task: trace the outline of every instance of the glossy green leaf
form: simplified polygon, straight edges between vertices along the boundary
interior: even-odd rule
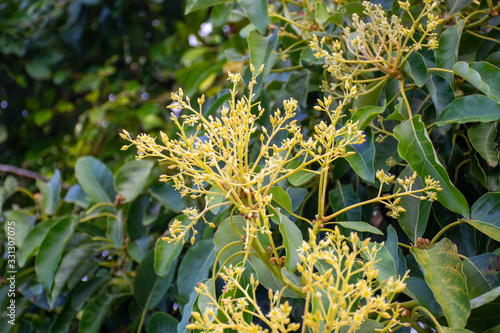
[[[106,236],[110,241],[116,249],[121,249],[123,244],[124,238],[124,229],[123,212],[121,209],[118,213],[116,218],[110,217],[107,218]]]
[[[342,185],[337,187],[330,191],[329,196],[329,201],[331,205],[334,212],[358,203],[360,202],[359,198],[354,191],[351,185]],[[336,219],[338,221],[361,221],[361,211],[360,207],[356,207],[345,212],[337,216]]]
[[[173,186],[169,183],[164,183],[162,184],[156,185],[150,188],[149,191],[152,197],[159,201],[164,207],[171,211],[176,213],[180,213],[185,207],[185,203],[182,199],[179,192],[176,191]]]
[[[84,192],[79,184],[75,184],[69,189],[64,198],[64,201],[68,203],[74,203],[74,204],[86,209],[89,205],[90,199],[86,193]]]
[[[487,162],[490,167],[496,167],[498,164],[498,151],[494,148],[496,148],[496,144],[495,139],[497,135],[497,123],[475,123],[470,126],[468,131],[468,135],[470,142],[474,148]]]
[[[192,291],[198,282],[208,277],[209,269],[211,269],[215,259],[215,249],[212,239],[203,240],[197,241],[194,246],[190,247],[184,256],[178,270],[177,277],[177,287],[180,295],[187,300]]]
[[[404,63],[403,68],[406,73],[410,76],[418,87],[422,87],[426,84],[428,77],[427,67],[424,59],[422,55],[417,52],[413,52],[408,58],[406,62]]]
[[[500,316],[498,316],[498,310],[500,307],[500,286],[471,300],[471,306],[473,309],[467,324],[467,328],[472,330],[475,332],[492,332],[496,333],[499,331],[495,331],[494,327],[500,326]]]
[[[83,311],[81,319],[79,325],[79,331],[81,332],[96,333],[100,331],[102,322],[106,319],[108,313],[113,303],[118,296],[104,292],[102,292],[89,303]]]
[[[75,168],[75,175],[80,185],[90,198],[96,202],[104,202],[113,203],[116,197],[116,193],[113,184],[113,176],[110,170],[102,162],[91,156],[85,156],[87,157],[82,157],[77,160]]]
[[[292,212],[292,203],[289,195],[279,186],[275,186],[270,188],[268,194],[272,194],[272,199],[278,204],[282,207],[289,212]]]
[[[60,220],[54,225],[48,231],[40,245],[35,262],[35,270],[40,282],[44,287],[46,291],[50,292],[53,285],[55,273],[61,259],[65,247],[72,235],[76,226],[79,222],[78,218],[72,217],[68,217]]]
[[[9,236],[8,241],[11,237],[15,239],[15,244],[19,250],[23,247],[24,241],[25,239],[33,228],[36,220],[36,216],[29,215],[23,212],[15,210],[8,212],[7,219],[4,223],[4,228],[5,236]]]
[[[154,252],[154,270],[158,276],[166,276],[169,272],[172,265],[175,260],[179,255],[182,249],[183,245],[180,241],[178,244],[165,242],[161,238],[157,240]]]
[[[456,245],[446,238],[434,244],[430,249],[421,249],[416,247],[412,247],[411,251],[415,256],[418,263],[424,268],[425,280],[431,289],[436,299],[441,306],[449,326],[453,328],[464,328],[467,322],[471,309],[469,299],[467,293],[466,278],[462,271],[462,263],[458,256]]]
[[[368,183],[374,183],[375,179],[374,159],[375,153],[375,148],[373,140],[373,136],[371,130],[369,128],[364,131],[366,136],[364,142],[360,144],[351,145],[346,148],[346,151],[351,152],[355,152],[355,154],[350,156],[346,157],[346,159],[349,163],[358,176]]]
[[[343,19],[347,12],[345,9],[346,8],[342,8],[336,12],[327,19],[328,22],[331,22],[337,25],[340,25]],[[356,3],[352,3],[350,4],[354,4]],[[349,5],[348,3],[347,5]]]
[[[114,186],[117,192],[128,202],[132,201],[143,191],[154,164],[154,161],[150,160],[140,160],[142,161],[133,160],[122,165],[115,175],[114,182]]]
[[[442,77],[438,75],[430,75],[430,77],[426,84],[426,87],[430,94],[437,114],[438,118],[447,105],[449,105],[455,98],[455,94],[453,89],[448,81]]]
[[[213,6],[217,4],[224,3],[232,0],[188,0],[186,6],[185,10],[185,14],[188,14],[194,11],[205,8]]]
[[[395,280],[398,276],[398,274],[394,260],[390,252],[384,245],[370,242],[368,246],[371,250],[375,245],[378,250],[376,254],[375,259],[376,263],[374,265],[375,269],[379,271],[378,273],[377,280],[380,282],[387,280],[391,277]],[[367,259],[367,254],[363,251],[361,255],[363,258]]]
[[[382,81],[372,83],[367,85],[366,88],[367,91],[370,90],[370,93],[364,94],[359,96],[354,102],[354,108],[360,108],[366,106],[376,106],[384,89],[385,84],[388,80],[380,80]]]
[[[497,67],[486,62],[482,62],[468,63],[461,61],[453,65],[453,72],[465,79],[475,86],[475,87],[486,95],[494,99],[498,102],[500,101],[500,71]]]
[[[442,311],[441,307],[435,298],[432,291],[427,283],[422,279],[412,276],[405,280],[406,286],[404,293],[412,298],[417,301],[419,305],[423,306],[430,311],[433,315],[437,317],[442,315]]]
[[[178,323],[177,330],[171,332],[184,333],[187,331],[186,326],[190,323],[191,313],[193,309],[193,306],[199,294],[198,294],[194,289],[190,295],[188,303],[185,305],[182,311],[182,317],[180,322]]]
[[[250,59],[257,72],[261,65],[267,64],[269,58],[278,40],[278,34],[274,33],[266,37],[261,36],[257,31],[251,31],[248,37],[248,43],[250,51]]]
[[[243,229],[246,225],[245,219],[241,216],[234,216],[231,218],[226,218],[219,226],[214,236],[213,240],[215,247],[215,252],[219,259],[218,260],[220,265],[224,264],[230,257],[243,249],[243,243],[238,231],[241,235],[245,234]],[[231,261],[233,266],[242,260],[242,258],[236,258]]]
[[[285,246],[286,252],[285,266],[288,272],[293,273],[297,268],[297,263],[300,263],[301,261],[298,254],[298,250],[301,246],[303,241],[302,234],[300,230],[295,223],[290,220],[287,216],[281,214],[281,222],[279,228],[283,238],[283,245]]]
[[[316,2],[315,7],[315,18],[316,22],[322,24],[327,21],[328,17],[329,19],[329,14],[328,10],[326,6],[323,2]]]
[[[500,241],[500,192],[493,192],[491,193],[487,193],[477,200],[471,208],[471,215],[470,220],[462,220],[470,224],[496,241]]]
[[[303,170],[298,172],[297,172],[289,176],[287,179],[290,183],[291,184],[298,187],[304,184],[314,177],[315,175],[314,173]],[[301,165],[301,161],[295,160],[291,162],[285,167],[288,169],[295,169]]]
[[[144,311],[154,308],[163,297],[170,286],[174,277],[175,271],[175,266],[167,273],[165,277],[162,277],[156,274],[154,269],[155,259],[155,251],[151,250],[142,261],[137,270],[137,275],[135,279],[134,290],[134,297],[141,308]],[[177,259],[177,255],[173,260]]]
[[[268,23],[268,0],[238,0],[243,10],[249,19],[252,24],[256,27],[259,33],[263,35],[266,31]]]
[[[155,312],[149,318],[148,322],[146,326],[146,333],[172,332],[176,332],[178,323],[177,319],[168,314],[161,312]]]
[[[380,235],[384,235],[382,231],[366,222],[360,221],[341,221],[343,222],[339,222],[335,223],[338,224],[345,228],[355,230],[353,231],[362,232],[367,232]]]
[[[29,233],[24,240],[23,246],[18,249],[17,255],[17,259],[19,267],[24,267],[26,261],[38,251],[40,245],[44,239],[49,230],[56,224],[61,221],[61,217],[44,221],[37,224],[35,226]]]
[[[434,52],[435,57],[436,61],[436,67],[441,68],[452,70],[453,65],[455,64],[458,57],[458,52],[463,29],[464,25],[464,20],[458,20],[457,24],[449,27],[443,31],[438,41],[439,46]],[[443,77],[449,82],[453,85],[453,74],[441,71],[437,74]]]
[[[130,241],[133,241],[139,239],[144,235],[145,229],[143,223],[148,203],[148,195],[141,195],[134,200],[131,205],[127,214],[126,225],[126,231]]]
[[[62,291],[66,283],[76,269],[84,260],[88,260],[92,254],[92,249],[78,247],[71,250],[62,258],[61,263],[58,268],[54,278],[54,285],[51,292],[51,296],[49,302],[51,308],[53,307],[55,302]]]
[[[401,205],[406,211],[400,213],[397,219],[402,229],[413,243],[415,243],[419,237],[422,237],[426,228],[430,213],[431,207],[431,202],[410,196],[402,196],[399,205]],[[399,176],[402,180],[406,177],[411,177],[414,172],[407,166]],[[416,190],[424,188],[420,177],[417,177],[413,186],[412,189]],[[393,191],[404,190],[398,183]]]
[[[50,215],[54,214],[57,205],[60,199],[61,186],[59,185],[60,179],[60,171],[56,169],[52,179],[48,182],[44,182],[39,179],[36,180],[36,184],[39,189],[43,199],[43,208],[45,213],[50,216]]]
[[[468,216],[469,213],[468,204],[464,197],[455,187],[451,182],[449,177],[444,167],[440,163],[427,132],[424,124],[420,119],[420,115],[397,126],[394,130],[394,135],[399,142],[398,149],[399,155],[408,162],[412,170],[416,171],[421,180],[430,175],[434,180],[439,181],[443,190],[438,193],[438,199],[445,207],[464,216]]]
[[[370,124],[377,116],[377,115],[381,114],[385,111],[386,107],[384,106],[365,106],[356,110],[352,115],[351,120],[354,122],[359,121],[358,129],[362,130]]]
[[[478,256],[467,258],[463,261],[463,270],[467,280],[467,287],[469,298],[472,299],[492,290],[500,286],[500,256],[490,253],[485,253]]]

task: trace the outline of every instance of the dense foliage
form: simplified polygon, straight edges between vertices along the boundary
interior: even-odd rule
[[[7,324],[8,281],[0,288],[1,330],[19,332],[92,332],[125,331],[170,332],[236,330],[287,332],[335,332],[386,330],[429,332],[497,332],[500,326],[500,213],[498,129],[500,92],[499,8],[490,1],[405,1],[381,0],[369,2],[313,1],[224,1],[188,0],[183,18],[179,3],[171,1],[117,2],[112,5],[86,0],[72,2],[42,1],[2,4],[3,28],[0,35],[2,67],[0,137],[3,163],[28,167],[53,178],[48,182],[1,174],[0,219],[4,225],[2,270],[7,272],[9,240],[16,245],[16,327]],[[137,149],[140,161],[132,160],[133,151],[118,153],[123,144]],[[15,240],[9,239],[9,221],[15,221]]]

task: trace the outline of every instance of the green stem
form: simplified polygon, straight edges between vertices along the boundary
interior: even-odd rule
[[[451,70],[440,68],[428,68],[428,71],[440,71],[449,73],[454,74],[456,74]]]
[[[109,213],[101,213],[90,216],[88,216],[86,217],[81,219],[80,222],[85,222],[94,219],[102,217],[111,217],[115,219],[117,219],[117,216],[113,214]]]
[[[430,244],[432,246],[440,237],[442,235],[449,229],[455,226],[467,222],[464,220],[460,221],[457,221],[446,226],[438,232],[432,240]]]
[[[404,101],[407,108],[408,115],[408,119],[412,119],[413,118],[412,115],[411,107],[407,98],[404,87],[404,78],[402,78],[401,81],[401,86],[400,88],[401,92],[401,96],[402,96]]]

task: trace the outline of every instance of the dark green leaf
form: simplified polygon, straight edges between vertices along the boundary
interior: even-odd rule
[[[4,222],[4,227],[5,235],[9,237],[13,237],[15,240],[15,244],[19,250],[20,249],[23,248],[24,241],[30,232],[32,230],[36,220],[36,216],[32,216],[20,211],[10,211],[7,217],[7,221]]]
[[[177,286],[179,294],[184,298],[187,299],[198,282],[208,277],[209,270],[211,269],[215,258],[215,248],[212,239],[197,241],[194,246],[190,247],[184,256],[178,270],[177,277]]]
[[[286,191],[289,196],[291,200],[292,208],[294,212],[303,204],[304,200],[309,193],[308,189],[303,188],[291,187]]]
[[[60,199],[61,188],[59,183],[60,179],[60,171],[56,169],[53,178],[48,182],[44,182],[39,179],[36,180],[36,184],[39,189],[43,199],[43,204],[44,212],[49,216],[53,214]]]
[[[373,137],[371,129],[366,129],[365,132],[366,137],[364,143],[352,145],[347,147],[346,151],[351,152],[355,152],[355,154],[350,156],[346,157],[346,159],[349,163],[358,176],[368,183],[374,183],[375,178],[374,159],[375,151],[375,147],[373,141]]]
[[[151,187],[149,191],[152,197],[159,201],[164,207],[171,211],[176,213],[180,213],[184,208],[185,204],[181,197],[179,192],[175,191],[171,184],[165,183]]]
[[[194,11],[205,8],[213,6],[217,4],[224,3],[224,2],[233,1],[231,0],[188,0],[185,10],[185,14],[188,14]]]
[[[243,10],[249,19],[252,24],[256,27],[260,34],[264,34],[267,28],[268,20],[268,0],[238,0]]]
[[[432,291],[426,282],[422,279],[414,277],[410,277],[405,281],[406,285],[406,290],[403,292],[415,300],[419,303],[419,305],[423,306],[431,312],[435,317],[442,315],[441,307],[435,298]],[[412,257],[411,255],[407,257]]]
[[[17,258],[19,267],[23,267],[28,259],[35,254],[46,235],[53,225],[59,222],[62,218],[57,218],[44,221],[36,225],[28,234],[25,239],[24,246],[19,248],[17,255]]]
[[[145,229],[143,223],[144,218],[148,202],[148,195],[141,195],[133,201],[128,212],[126,222],[126,230],[131,242],[141,238],[144,234]]]
[[[450,104],[455,98],[455,94],[449,82],[442,77],[438,75],[430,75],[430,77],[426,84],[426,86],[431,96],[438,118],[446,106]]]
[[[339,222],[335,223],[338,224],[343,227],[354,230],[358,232],[367,232],[380,235],[384,235],[382,231],[366,222],[360,221],[341,221],[343,222]]]
[[[102,162],[91,156],[87,156],[78,159],[75,168],[75,175],[80,185],[90,198],[96,202],[104,202],[113,203],[116,197],[116,193],[113,184],[113,176],[110,170]]]
[[[89,199],[88,195],[84,192],[79,184],[74,184],[68,191],[65,196],[64,201],[68,203],[73,203],[83,208],[88,208],[89,203]]]
[[[128,202],[133,201],[143,190],[152,169],[154,162],[150,160],[140,160],[142,161],[132,160],[120,167],[115,176],[114,182],[114,186],[117,192]]]
[[[495,288],[500,286],[500,274],[498,273],[500,270],[500,256],[490,253],[486,253],[478,256],[467,258],[463,261],[463,270],[467,280],[467,289],[470,300],[492,290]]]
[[[338,211],[342,209],[358,203],[360,202],[358,197],[353,190],[352,185],[342,185],[337,187],[330,191],[329,196],[329,201],[331,205],[334,212]],[[361,210],[359,206],[355,208],[351,209],[346,212],[339,215],[336,218],[337,221],[361,221]]]
[[[121,249],[123,244],[124,236],[123,210],[120,209],[118,213],[116,218],[108,217],[107,220],[106,236],[110,241],[116,249]]]
[[[463,220],[470,224],[479,230],[497,241],[500,241],[500,192],[495,192],[491,193],[487,193],[475,202],[471,209],[471,215],[470,220]]]
[[[146,332],[148,333],[171,332],[175,332],[177,329],[178,322],[175,318],[168,314],[160,312],[155,312],[150,317],[146,326]]]
[[[462,271],[462,263],[458,256],[456,245],[446,238],[435,244],[429,249],[421,249],[414,246],[411,250],[419,264],[424,268],[425,280],[431,289],[436,299],[441,306],[448,323],[451,328],[462,328],[466,325],[471,309],[469,299],[467,295],[466,279]]]
[[[394,135],[399,142],[398,149],[399,155],[409,163],[412,170],[416,171],[419,177],[423,179],[428,176],[439,182],[443,190],[438,193],[438,199],[445,207],[464,216],[468,216],[469,211],[467,202],[464,197],[455,187],[451,182],[449,177],[445,169],[438,160],[437,156],[424,125],[419,116],[416,117],[397,126],[394,130]]]
[[[371,122],[374,118],[375,119],[378,114],[382,114],[385,110],[385,106],[366,106],[358,109],[354,112],[351,118],[353,122],[359,121],[359,123],[358,128],[361,130],[368,126]]]
[[[76,226],[79,222],[78,218],[72,217],[68,217],[60,220],[49,229],[40,245],[35,262],[35,270],[39,280],[47,292],[51,291],[53,284],[56,270],[61,259],[63,251],[67,242],[68,242],[72,235]]]
[[[191,294],[190,293],[189,301],[184,307],[182,313],[182,317],[177,327],[177,333],[184,333],[188,330],[186,330],[186,326],[190,323],[191,313],[193,309],[193,306],[195,302],[198,297],[198,295],[197,291],[193,290]]]
[[[403,68],[406,73],[410,76],[418,87],[422,87],[426,84],[428,77],[427,67],[424,59],[422,55],[417,52],[413,52],[408,58],[406,62],[404,63]]]
[[[468,63],[461,61],[453,65],[453,71],[474,85],[475,87],[486,95],[494,99],[498,102],[500,101],[500,71],[497,67],[486,62],[477,62],[468,64]]]
[[[473,0],[446,0],[446,4],[448,11],[448,15],[453,15],[457,13],[471,4]]]
[[[75,290],[72,295],[70,302],[71,303],[71,307],[78,311],[82,309],[83,305],[95,294],[100,290],[105,289],[106,288],[105,284],[111,279],[108,277],[97,277],[95,278],[91,278],[89,281],[81,283]]]
[[[267,289],[280,290],[284,288],[283,284],[277,278],[260,259],[250,256],[248,260],[252,265],[257,275],[257,278],[262,285]],[[300,287],[300,278],[290,273],[286,270],[282,269],[282,272],[285,277],[296,285]],[[289,288],[285,288],[283,294],[284,297],[295,298],[300,297]]]
[[[477,123],[471,125],[468,131],[468,136],[471,144],[487,162],[490,167],[496,167],[498,164],[498,153],[495,148],[496,144],[495,139],[497,135],[497,123]]]
[[[313,50],[309,47],[303,48],[300,54],[300,62],[302,67],[306,68],[311,71],[318,72],[323,70],[323,66],[325,65],[325,58],[315,58]],[[324,47],[325,49],[326,47],[326,43]]]
[[[366,86],[366,91],[371,91],[368,93],[362,94],[355,100],[354,105],[355,108],[360,108],[366,106],[376,106],[384,89],[385,84],[388,80],[380,80],[382,81],[371,83]]]
[[[464,25],[464,20],[458,20],[457,24],[447,28],[441,35],[438,42],[439,46],[434,52],[437,67],[451,70],[457,59],[461,36]],[[453,85],[453,74],[441,71],[437,74],[443,77],[449,82]]]
[[[298,250],[301,246],[303,241],[302,234],[299,228],[286,216],[281,214],[281,222],[279,228],[283,238],[283,245],[285,246],[286,252],[285,266],[288,272],[293,273],[297,268],[297,263],[301,262],[299,255]]]
[[[273,200],[287,211],[292,213],[292,203],[290,198],[288,194],[279,186],[275,186],[270,188],[268,194],[272,194],[272,198]]]
[[[182,249],[183,245],[180,241],[178,244],[173,243],[169,243],[160,239],[158,239],[155,246],[154,255],[154,271],[160,276],[165,276],[168,274],[173,263],[180,253]]]
[[[84,310],[79,324],[79,331],[89,333],[96,333],[100,331],[102,322],[105,320],[109,310],[117,295],[110,294],[105,292],[102,292],[95,298],[90,302]]]
[[[266,37],[261,36],[257,31],[251,31],[248,37],[248,43],[250,51],[250,59],[256,70],[256,71],[263,65],[267,64],[269,58],[278,40],[278,34],[274,33]]]

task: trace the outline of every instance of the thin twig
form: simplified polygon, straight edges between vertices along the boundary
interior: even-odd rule
[[[0,172],[4,172],[14,174],[23,177],[34,179],[39,179],[45,182],[47,182],[51,180],[47,177],[43,175],[33,171],[13,166],[12,165],[0,164]],[[59,182],[63,189],[68,190],[71,186],[62,181]]]

